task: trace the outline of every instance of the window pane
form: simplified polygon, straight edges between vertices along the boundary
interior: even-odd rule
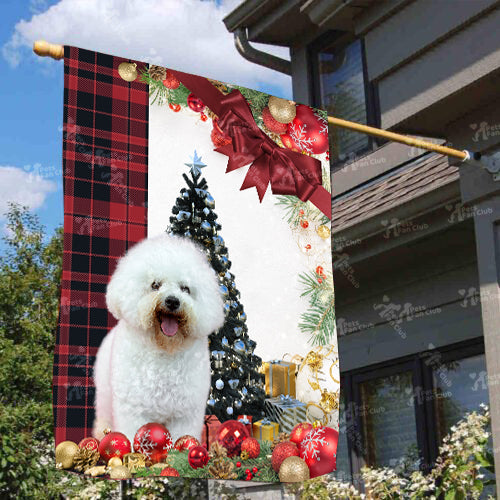
[[[437,425],[439,444],[453,425],[458,422],[465,414],[478,409],[481,403],[489,404],[487,381],[487,374],[484,354],[467,358],[447,363],[437,363],[433,368],[433,374],[435,395],[434,402],[437,418]]]
[[[367,381],[360,384],[361,404],[361,417],[365,448],[365,458],[367,465],[379,467],[385,466],[394,467],[399,464],[413,470],[418,468],[418,453],[415,410],[414,406],[412,373],[408,371],[390,376]]]
[[[338,480],[344,482],[348,482],[352,480],[349,462],[347,440],[348,424],[346,412],[346,408],[342,385],[340,389],[339,410],[339,437],[337,449],[336,462],[337,470],[331,475]]]
[[[326,48],[319,53],[319,65],[320,95],[322,107],[326,108],[329,115],[363,124],[367,124],[367,117],[361,41],[358,40],[347,46]],[[337,127],[330,127],[329,133],[330,143],[330,157],[332,161],[343,160],[369,146],[369,136]]]

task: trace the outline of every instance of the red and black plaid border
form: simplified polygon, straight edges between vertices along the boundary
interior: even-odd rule
[[[138,81],[128,83],[120,77],[117,70],[120,63],[129,60],[71,47],[65,47],[63,160],[64,170],[64,250],[59,323],[54,362],[53,387],[53,401],[56,444],[64,440],[78,441],[91,433],[94,416],[94,388],[92,378],[92,369],[98,347],[115,320],[107,311],[105,300],[106,286],[118,259],[134,243],[146,237],[147,227],[148,85]]]

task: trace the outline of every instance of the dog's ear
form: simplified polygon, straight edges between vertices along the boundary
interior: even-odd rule
[[[107,308],[117,320],[122,319],[122,303],[124,292],[124,285],[126,284],[123,280],[123,270],[121,267],[119,262],[107,286],[106,297]]]

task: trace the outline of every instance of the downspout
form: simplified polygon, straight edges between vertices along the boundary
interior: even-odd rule
[[[251,46],[248,40],[246,29],[242,28],[237,28],[234,33],[234,38],[236,49],[242,57],[251,62],[271,69],[291,76],[291,62],[289,61],[273,55],[259,50]]]

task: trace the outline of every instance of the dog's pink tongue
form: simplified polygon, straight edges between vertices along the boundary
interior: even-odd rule
[[[161,323],[161,328],[163,332],[166,336],[174,336],[176,333],[178,329],[179,324],[176,318],[172,316],[165,316]]]

